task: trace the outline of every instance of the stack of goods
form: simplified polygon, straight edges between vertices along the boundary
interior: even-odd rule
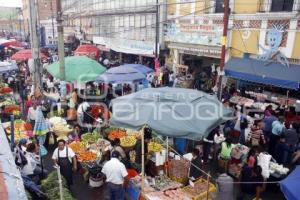
[[[164,200],[171,200],[175,199],[182,200],[191,200],[193,199],[189,198],[187,194],[182,189],[178,188],[178,189],[169,190],[162,192],[154,192],[147,194],[147,196],[149,199]]]
[[[157,152],[161,152],[163,149],[163,145],[158,142],[160,141],[155,141],[155,139],[152,139],[152,141],[148,143],[148,151],[151,152],[155,153]]]
[[[101,135],[96,132],[92,132],[94,133],[86,133],[82,135],[81,136],[82,143],[85,147],[89,147],[89,145],[94,144],[98,143],[97,142],[101,137]]]
[[[58,181],[58,176],[56,171],[54,171],[49,174],[47,178],[43,180],[41,186],[42,190],[45,194],[48,200],[55,200],[60,199],[60,193]],[[65,179],[62,176],[63,192],[63,198],[61,199],[68,200],[72,200],[74,199],[71,194],[71,193],[67,187]]]
[[[15,120],[14,123],[14,136],[16,141],[18,141],[23,138],[25,138],[25,139],[33,137],[32,125],[29,123],[27,123],[22,120]],[[11,130],[10,123],[7,123],[7,125],[5,129],[7,134],[9,135],[11,134]]]
[[[282,167],[284,166],[273,162],[270,162],[270,174],[274,174],[272,175],[276,174],[280,176],[282,176],[287,175],[287,174],[289,171],[289,169],[284,167]]]
[[[164,191],[172,189],[176,189],[182,186],[183,185],[177,182],[172,181],[170,178],[165,175],[159,175],[161,176],[156,176],[154,181],[154,185],[151,186],[157,190],[162,191]]]
[[[0,93],[3,94],[8,94],[13,92],[13,91],[10,87],[4,86],[5,87],[0,87]]]
[[[135,136],[131,135],[126,135],[128,136],[121,137],[120,140],[121,146],[124,148],[131,148],[135,146],[137,140],[136,140]]]
[[[236,104],[243,105],[247,107],[251,107],[254,103],[254,100],[243,97],[238,96],[234,96],[230,98],[230,102]]]
[[[257,158],[257,163],[260,167],[261,165],[262,171],[262,175],[265,179],[269,178],[270,174],[269,165],[270,167],[270,162],[272,158],[272,156],[266,153],[260,153],[258,157]]]
[[[231,157],[237,160],[241,160],[243,161],[247,159],[247,155],[249,151],[249,148],[247,146],[239,144],[238,144],[232,149],[231,156]]]
[[[59,124],[54,124],[54,126],[52,128],[53,131],[58,138],[59,139],[63,139],[67,138],[68,134],[72,132],[74,130],[68,125],[66,125],[62,123],[57,123]]]
[[[189,175],[190,163],[190,162],[182,158],[178,159],[180,160],[174,159],[173,158],[170,162],[169,167],[169,175],[171,179],[180,183],[185,184],[187,183]]]
[[[108,138],[111,142],[112,141],[117,138],[119,138],[119,139],[125,136],[126,136],[126,131],[121,129],[115,129],[113,130],[109,133]]]
[[[98,156],[97,157],[97,153],[85,149],[81,142],[80,142],[75,141],[68,145],[74,152],[77,156],[78,161],[81,162],[88,162],[96,160]]]
[[[216,186],[211,183],[209,183],[209,189],[208,186],[207,181],[203,179],[199,179],[198,181],[194,182],[194,185],[192,186],[187,186],[183,188],[183,190],[191,199],[195,200],[199,200],[206,199],[207,195],[207,192],[209,192],[209,195],[215,192],[216,192]]]
[[[11,105],[9,105],[5,106],[4,112],[8,114],[12,114],[16,117],[19,117],[21,113],[20,112],[20,106],[13,104]]]

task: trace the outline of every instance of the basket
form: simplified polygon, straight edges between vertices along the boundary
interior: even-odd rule
[[[199,194],[195,196],[191,196],[189,197],[193,200],[202,200],[207,198],[207,191],[204,191]],[[217,190],[215,185],[210,182],[209,185],[208,196],[209,194],[209,199],[211,199],[210,195],[213,193],[215,193]],[[207,180],[206,180],[202,178],[198,179],[195,183],[194,181],[195,186],[198,182],[199,183],[207,184]],[[192,186],[187,186],[183,188],[184,191],[188,194],[189,194],[188,189],[192,188],[190,187]]]

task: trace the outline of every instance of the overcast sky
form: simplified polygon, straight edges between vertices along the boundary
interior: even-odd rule
[[[22,7],[22,0],[0,0],[0,7]]]

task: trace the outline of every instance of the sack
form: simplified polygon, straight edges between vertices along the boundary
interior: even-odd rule
[[[225,168],[223,169],[227,170],[228,162],[229,161],[221,158],[218,160],[219,169],[220,168]]]

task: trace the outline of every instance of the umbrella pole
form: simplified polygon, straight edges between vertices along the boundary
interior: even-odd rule
[[[144,152],[145,154],[144,149],[144,144],[145,146],[144,141],[144,131],[145,127],[144,127],[142,132],[142,136],[141,140],[142,146],[141,144],[142,148],[142,177],[141,190],[142,194],[144,191],[144,187],[145,171],[145,157]]]
[[[38,139],[40,150],[39,151],[40,159],[40,163],[42,172],[42,176],[44,176],[44,170],[42,158],[41,149],[41,144],[39,138]]]

